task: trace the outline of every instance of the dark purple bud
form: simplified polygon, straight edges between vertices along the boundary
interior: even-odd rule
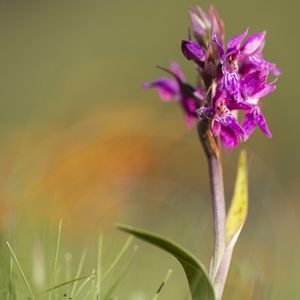
[[[222,20],[220,18],[217,11],[214,6],[211,5],[209,9],[209,17],[211,21],[212,25],[212,33],[216,34],[218,38],[222,41],[224,40],[224,24]]]
[[[182,42],[181,48],[184,55],[188,60],[199,61],[204,61],[205,59],[205,53],[201,46],[200,46],[196,43],[192,41],[188,41],[184,40]]]
[[[190,9],[189,13],[191,21],[191,29],[196,38],[201,38],[206,37],[206,36],[208,32],[211,28],[211,22],[208,17],[206,13],[199,7],[198,6],[191,9]]]

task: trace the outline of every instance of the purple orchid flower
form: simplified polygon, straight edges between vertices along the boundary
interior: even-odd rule
[[[234,37],[228,41],[226,52],[224,49],[221,41],[220,41],[215,34],[212,39],[216,45],[218,50],[220,62],[222,66],[222,70],[223,74],[222,83],[224,87],[237,101],[241,101],[240,86],[240,82],[241,76],[254,71],[259,70],[271,73],[276,76],[280,76],[280,72],[275,65],[267,61],[262,58],[262,53],[265,43],[265,37],[266,33],[265,31],[253,34],[247,38],[243,45],[242,44],[248,33],[248,28],[243,33]]]
[[[201,94],[199,88],[197,91],[185,82],[185,77],[178,64],[176,63],[171,63],[170,70],[162,69],[166,71],[172,75],[175,79],[171,79],[164,77],[162,77],[157,80],[147,83],[143,84],[142,88],[155,88],[158,92],[162,100],[167,102],[175,99],[180,105],[184,111],[185,115],[186,124],[188,128],[192,128],[197,118],[196,110],[199,106]]]
[[[181,81],[185,81],[185,77],[183,73],[181,71],[178,64],[174,63],[171,63],[170,68],[172,75],[177,79],[171,79],[164,77],[162,77],[157,80],[147,83],[145,83],[141,86],[146,89],[150,88],[154,88],[158,91],[160,98],[164,101],[168,102],[170,101],[177,96],[180,95],[180,83]]]
[[[273,81],[273,83],[267,83],[268,72],[265,70],[257,70],[247,74],[241,78],[241,87],[240,87],[243,98],[245,103],[256,105],[259,99],[263,98],[276,89],[276,86]]]
[[[248,33],[248,28],[243,33],[234,37],[228,41],[226,52],[224,49],[222,40],[221,42],[215,33],[212,38],[212,40],[216,45],[218,50],[219,58],[222,68],[222,73],[221,88],[225,89],[229,94],[233,96],[236,101],[241,101],[240,86],[239,61],[241,44]]]
[[[252,107],[245,115],[243,119],[242,126],[245,131],[245,140],[249,137],[256,127],[259,127],[266,136],[270,138],[273,137],[269,129],[264,116],[261,111],[260,106],[261,99],[276,89],[276,85],[273,83],[267,83],[267,71],[265,70],[261,71],[257,70],[244,76],[241,81],[241,89],[243,96],[245,102]]]
[[[233,112],[229,109],[231,100],[226,96],[227,94],[223,92],[217,92],[213,100],[213,108],[202,107],[197,110],[197,113],[200,119],[207,118],[205,119],[211,120],[211,130],[214,137],[220,137],[223,144],[226,148],[234,148],[238,146],[239,140],[243,140],[246,134],[243,128],[239,124]]]
[[[265,71],[269,72],[275,76],[280,76],[281,72],[276,66],[276,65],[267,61],[263,59],[262,52],[265,45],[265,41],[266,31],[261,31],[263,32],[256,33],[248,37],[244,44],[240,50],[240,60],[241,64],[246,66],[248,70],[255,69],[265,70]]]
[[[280,70],[273,64],[264,59],[262,54],[265,43],[266,32],[262,31],[248,36],[248,27],[243,33],[228,40],[224,47],[224,25],[217,12],[212,6],[207,14],[199,7],[194,7],[189,12],[191,23],[190,34],[189,38],[181,42],[181,50],[186,59],[194,62],[198,76],[197,85],[194,87],[187,83],[183,74],[177,64],[171,64],[170,70],[164,70],[172,75],[173,79],[163,77],[157,80],[143,85],[144,88],[155,88],[159,93],[162,100],[167,101],[176,100],[184,111],[187,125],[190,129],[197,118],[209,120],[209,126],[213,136],[220,139],[225,147],[230,148],[236,147],[240,141],[246,141],[256,127],[260,128],[268,138],[272,136],[261,109],[261,103],[263,98],[276,89],[275,82],[277,78],[272,82],[267,82],[270,74],[276,77],[280,76]],[[238,121],[238,113],[243,114],[241,126]]]

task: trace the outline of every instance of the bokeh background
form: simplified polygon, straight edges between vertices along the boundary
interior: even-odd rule
[[[54,246],[45,232],[52,232],[62,215],[64,248],[73,253],[75,260],[85,244],[93,248],[100,233],[104,233],[106,252],[108,256],[127,238],[112,227],[116,220],[159,232],[182,243],[208,263],[212,247],[211,215],[206,162],[195,131],[186,130],[180,109],[174,104],[162,103],[154,91],[142,91],[140,85],[161,75],[155,65],[167,66],[172,61],[179,61],[190,81],[196,80],[192,65],[185,61],[180,52],[180,41],[187,36],[189,7],[195,3],[207,8],[211,2],[206,0],[116,1],[101,0],[95,1],[0,1],[0,221],[3,234],[14,242],[23,263],[29,267],[32,262],[31,250],[39,236],[48,241],[46,252],[54,251]],[[248,219],[235,252],[224,299],[299,299],[298,272],[300,266],[299,213],[300,171],[299,166],[299,113],[298,54],[300,50],[299,35],[299,4],[293,0],[280,1],[262,0],[241,1],[235,0],[225,1],[215,0],[214,4],[225,22],[227,38],[241,32],[249,25],[251,32],[264,30],[268,31],[265,57],[274,62],[284,71],[278,83],[278,90],[264,101],[264,111],[273,134],[273,140],[266,139],[259,130],[241,147],[248,150],[250,185],[250,209]],[[175,260],[155,248],[136,241],[140,248],[133,266],[116,292],[120,299],[151,299],[168,269],[175,269],[161,299],[188,299],[188,290],[182,270]],[[227,200],[232,196],[238,150],[224,154],[225,179]]]

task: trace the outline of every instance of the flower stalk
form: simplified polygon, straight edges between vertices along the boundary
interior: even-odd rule
[[[225,251],[226,241],[226,215],[224,193],[223,181],[222,170],[222,166],[220,157],[215,157],[213,156],[208,159],[209,170],[212,206],[213,213],[214,245],[214,255],[212,261],[212,269],[211,273],[214,279],[218,270]]]
[[[217,273],[222,259],[225,252],[226,244],[226,211],[225,204],[224,189],[222,165],[221,156],[218,144],[216,140],[212,136],[208,126],[209,125],[207,121],[203,121],[198,123],[198,132],[199,138],[205,151],[208,163],[209,175],[211,194],[213,218],[214,246],[214,251],[209,272],[212,281],[213,281]]]

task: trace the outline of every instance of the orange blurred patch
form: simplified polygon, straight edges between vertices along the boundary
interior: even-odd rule
[[[111,223],[117,219],[119,214],[126,210],[126,201],[130,201],[140,178],[151,176],[160,176],[160,165],[167,155],[183,155],[175,152],[173,147],[186,131],[181,123],[177,126],[171,118],[157,121],[161,117],[158,113],[144,109],[136,110],[129,108],[124,110],[91,114],[69,127],[49,130],[41,128],[40,133],[21,130],[12,135],[6,145],[6,151],[3,150],[5,163],[2,172],[6,177],[0,184],[0,191],[4,196],[2,202],[7,204],[18,218],[22,217],[28,222],[33,222],[37,219],[50,218],[56,222],[61,215],[64,219],[65,228],[77,233],[91,231]],[[182,174],[187,174],[184,161],[180,169]],[[180,173],[173,175],[179,177]],[[162,189],[160,192],[168,193]]]

